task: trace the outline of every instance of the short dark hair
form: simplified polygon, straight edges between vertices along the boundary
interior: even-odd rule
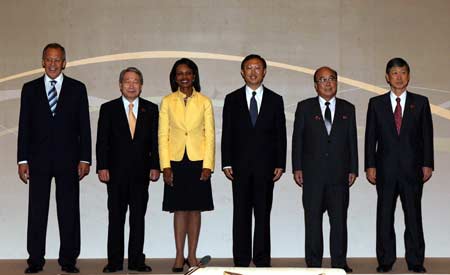
[[[316,78],[318,73],[321,69],[327,69],[331,71],[334,75],[336,78],[337,80],[338,76],[337,72],[333,69],[327,66],[323,66],[319,68],[314,72],[313,79],[316,84],[317,80]]]
[[[176,92],[178,89],[178,85],[176,81],[176,70],[179,65],[185,65],[189,67],[192,70],[195,77],[193,83],[193,85],[196,91],[199,92],[201,91],[200,80],[200,78],[198,68],[196,64],[191,60],[187,58],[181,58],[175,62],[172,68],[170,73],[169,78],[170,83],[172,92]]]
[[[267,67],[267,65],[265,59],[260,56],[261,55],[254,54],[250,54],[248,55],[242,60],[241,65],[241,70],[245,69],[244,68],[244,64],[249,60],[254,59],[259,59],[263,64],[263,68],[266,69]]]
[[[387,65],[386,66],[386,74],[389,74],[390,70],[394,67],[404,67],[404,65],[407,69],[408,73],[410,72],[410,68],[408,63],[402,58],[398,57],[395,57],[388,61]]]
[[[58,43],[48,43],[44,48],[42,54],[42,59],[46,58],[45,57],[45,54],[46,52],[49,48],[54,49],[58,49],[62,51],[63,61],[66,60],[66,55],[65,48],[61,45]]]
[[[134,67],[129,67],[125,69],[124,69],[120,72],[119,79],[119,83],[122,83],[124,76],[127,72],[133,72],[137,74],[139,76],[140,80],[140,84],[143,85],[143,75],[141,71],[138,68]]]

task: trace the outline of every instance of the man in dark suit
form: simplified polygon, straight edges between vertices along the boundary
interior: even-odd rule
[[[344,269],[348,273],[353,271],[346,262],[347,246],[347,213],[349,202],[349,188],[354,182],[358,174],[357,132],[354,105],[342,99],[336,98],[337,88],[337,72],[329,67],[321,67],[314,73],[314,84],[318,97],[310,98],[299,102],[296,110],[292,143],[292,158],[295,183],[303,188],[303,200],[305,223],[305,259],[308,267],[321,267],[323,255],[323,244],[322,223],[323,213],[327,210],[330,222],[330,251],[332,267]]]
[[[222,168],[227,178],[232,181],[233,199],[233,257],[235,266],[248,267],[252,259],[252,211],[254,214],[255,220],[253,248],[253,263],[258,267],[267,267],[271,265],[270,246],[270,215],[272,203],[274,183],[281,177],[285,169],[286,159],[286,131],[283,98],[261,84],[266,73],[266,61],[258,55],[249,55],[241,62],[241,74],[246,83],[246,85],[226,96],[223,109],[222,154]]]
[[[376,186],[378,196],[377,207],[377,228],[376,249],[379,266],[377,268],[377,272],[387,272],[391,270],[396,258],[396,240],[394,228],[394,214],[398,196],[400,196],[405,218],[405,256],[409,270],[418,273],[427,272],[423,265],[425,245],[424,241],[421,212],[421,201],[423,184],[430,179],[434,167],[433,146],[433,132],[432,117],[429,103],[426,97],[409,92],[407,88],[410,78],[410,69],[406,61],[401,58],[393,58],[386,65],[386,80],[389,84],[391,89],[388,93],[371,98],[368,106],[365,139],[365,167],[367,179]]]
[[[143,84],[143,75],[137,68],[129,67],[120,72],[119,85],[122,96],[106,103],[101,106],[98,126],[96,150],[97,160],[97,171],[99,180],[107,184],[109,217],[108,234],[108,264],[104,267],[103,272],[108,273],[115,272],[123,269],[124,251],[124,230],[127,208],[130,209],[129,220],[130,228],[128,248],[128,269],[141,272],[148,272],[152,271],[151,267],[145,264],[145,254],[143,253],[145,226],[145,215],[147,206],[149,181],[156,181],[159,177],[158,132],[158,106],[140,97]]]
[[[65,49],[57,43],[47,44],[43,51],[42,64],[46,75],[24,84],[22,89],[18,137],[18,171],[20,179],[25,183],[29,182],[29,194],[27,248],[29,253],[28,266],[24,273],[36,273],[42,270],[45,263],[45,247],[51,183],[51,179],[55,177],[57,212],[60,235],[59,263],[63,271],[71,273],[80,272],[75,265],[80,252],[79,181],[89,173],[91,158],[91,138],[88,99],[85,85],[80,82],[62,74],[66,64],[65,55]]]

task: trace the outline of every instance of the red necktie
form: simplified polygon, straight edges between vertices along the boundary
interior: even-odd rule
[[[397,104],[395,109],[394,114],[395,123],[398,135],[400,135],[400,131],[402,122],[402,109],[400,103],[400,99],[398,96],[396,99]]]

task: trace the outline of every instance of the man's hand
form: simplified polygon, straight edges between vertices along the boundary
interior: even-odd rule
[[[108,183],[110,179],[109,170],[107,169],[101,169],[103,170],[98,170],[98,177],[100,181],[104,183]]]
[[[78,165],[78,172],[79,180],[81,181],[85,176],[89,174],[90,168],[90,167],[89,163],[81,162]]]
[[[23,164],[18,164],[18,173],[20,178],[23,183],[27,184],[29,179],[29,165],[26,163],[21,163]]]
[[[164,168],[163,171],[163,179],[165,183],[166,184],[170,186],[173,186],[173,173],[171,168]]]
[[[366,171],[366,177],[371,184],[375,185],[376,183],[376,168],[367,168]]]
[[[159,179],[160,175],[160,171],[157,169],[151,169],[150,172],[149,177],[151,181],[155,182]]]
[[[303,187],[303,174],[302,170],[298,170],[294,171],[294,180],[296,184],[300,187]]]
[[[423,177],[423,183],[427,182],[431,177],[432,175],[432,168],[430,167],[422,167]]]
[[[201,174],[200,180],[202,181],[206,181],[210,178],[211,174],[211,169],[205,168],[203,168]]]
[[[352,173],[349,173],[348,179],[349,187],[351,187],[354,183],[356,179],[356,174]]]
[[[232,181],[233,179],[234,181],[233,172],[232,168],[224,168],[223,171],[225,175],[228,179]]]
[[[280,168],[275,168],[274,173],[273,182],[274,182],[278,181],[284,172],[284,169]]]

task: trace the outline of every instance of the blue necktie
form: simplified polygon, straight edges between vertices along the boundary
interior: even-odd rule
[[[53,80],[50,81],[52,86],[49,92],[48,93],[48,98],[50,109],[52,113],[53,117],[55,115],[55,111],[57,103],[57,93],[55,85],[56,85],[57,81]]]
[[[250,114],[252,125],[255,126],[258,115],[258,111],[256,97],[255,99],[256,92],[254,91],[253,90],[252,95],[250,102]]]

